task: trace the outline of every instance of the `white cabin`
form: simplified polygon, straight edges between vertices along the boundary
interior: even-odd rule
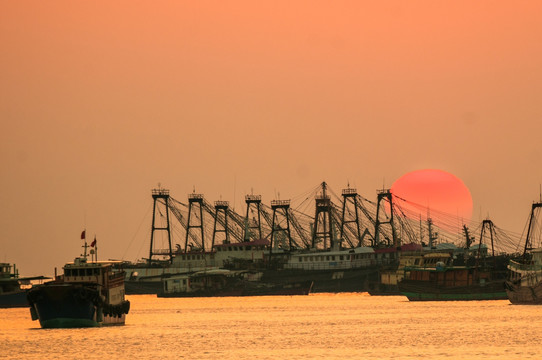
[[[329,270],[354,269],[372,266],[376,263],[375,253],[373,249],[369,247],[359,247],[354,249],[331,251],[319,251],[292,253],[283,268],[287,269],[316,270]]]

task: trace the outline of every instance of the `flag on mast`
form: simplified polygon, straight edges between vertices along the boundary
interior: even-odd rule
[[[93,241],[91,242],[90,247],[95,247],[96,245],[96,236],[95,236]]]
[[[83,230],[81,234],[81,238],[83,241],[86,237],[86,230]]]

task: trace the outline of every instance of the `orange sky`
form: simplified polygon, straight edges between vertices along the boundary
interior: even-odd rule
[[[24,274],[49,273],[79,253],[79,233],[85,226],[90,234],[97,233],[102,257],[134,259],[146,255],[149,223],[141,223],[152,202],[149,191],[160,183],[181,201],[194,187],[212,201],[222,198],[243,207],[243,195],[255,191],[268,203],[278,192],[283,199],[294,197],[326,180],[337,192],[349,183],[367,198],[376,198],[376,191],[409,171],[426,168],[442,169],[459,177],[472,192],[475,218],[490,217],[498,227],[521,233],[532,201],[538,199],[542,180],[540,135],[542,128],[542,4],[538,1],[334,1],[89,1],[0,1],[0,159],[3,171],[0,180],[0,261],[15,262]]]

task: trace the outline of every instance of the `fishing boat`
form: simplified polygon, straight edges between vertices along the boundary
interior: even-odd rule
[[[87,244],[85,240],[84,249],[84,254],[73,261],[65,264],[63,268],[64,272],[51,281],[35,287],[28,292],[28,299],[32,320],[39,320],[41,328],[58,328],[91,327],[106,325],[124,325],[126,316],[130,308],[130,302],[125,299],[124,272],[118,269],[116,262],[106,261],[98,261],[95,256],[89,262],[87,258]],[[91,256],[96,254],[95,249],[91,249]]]
[[[393,253],[362,246],[351,249],[302,250],[276,255],[272,260],[276,261],[271,266],[263,270],[262,282],[282,283],[313,281],[312,291],[319,293],[328,292],[332,293],[343,292],[366,292],[369,288],[369,284],[375,283],[378,279],[378,270],[381,265],[393,261],[390,257]]]
[[[45,280],[50,278],[42,276],[28,277],[20,277],[15,265],[8,263],[0,263],[0,308],[28,307],[29,305],[27,299],[27,291],[33,286],[32,282]]]
[[[471,246],[471,238],[466,231],[467,242],[462,259],[454,252],[428,254],[424,255],[423,266],[404,266],[404,277],[398,284],[399,292],[411,301],[438,301],[461,300],[499,300],[507,298],[504,286],[506,275],[502,259],[507,258],[507,255],[498,255],[495,251],[494,235],[496,227],[491,220],[487,219],[482,222],[479,244]],[[484,242],[488,236],[490,239],[492,253],[488,253],[488,248]]]
[[[233,271],[225,269],[217,269],[170,277],[163,280],[163,291],[157,294],[158,297],[215,297],[238,296],[261,296],[284,295],[308,295],[312,287],[312,281],[293,282],[288,284],[282,283],[269,283],[261,281],[262,272],[238,271]]]
[[[409,275],[409,272],[404,268],[421,267],[434,265],[436,260],[449,257],[449,252],[444,253],[437,250],[430,250],[424,251],[421,245],[413,243],[400,246],[398,253],[398,263],[382,268],[379,273],[380,277],[378,282],[368,291],[370,295],[374,296],[395,295],[402,295],[397,285],[404,277]]]
[[[532,206],[523,255],[520,261],[510,260],[508,267],[509,272],[508,277],[505,283],[506,287],[506,291],[509,301],[513,304],[542,304],[542,247],[533,247],[536,243],[536,239],[540,245],[540,228],[537,220],[542,207],[542,203],[533,203]]]
[[[504,289],[504,279],[495,279],[491,270],[485,270],[477,267],[463,266],[448,266],[442,262],[438,262],[435,267],[412,268],[406,267],[405,271],[409,271],[409,275],[399,282],[398,286],[401,294],[405,296],[411,301],[439,301],[462,300],[500,300],[508,298]]]

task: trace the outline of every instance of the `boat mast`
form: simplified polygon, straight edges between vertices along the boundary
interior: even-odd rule
[[[83,257],[86,261],[87,256],[87,252],[88,246],[86,239],[86,229],[85,229],[82,236],[84,241],[84,245],[82,246],[84,249]]]
[[[167,232],[169,248],[168,250],[169,260],[171,262],[173,258],[173,254],[171,242],[170,226],[169,215],[169,190],[164,189],[160,188],[152,190],[153,206],[153,212],[151,233],[149,255],[148,262],[151,263],[153,255],[164,255],[163,251],[158,251],[154,250],[154,235],[155,231],[159,230]],[[156,221],[157,203],[161,200],[165,207],[166,217],[166,227],[156,227]]]
[[[331,201],[330,197],[327,193],[327,186],[326,182],[322,182],[322,194],[315,196],[315,209],[314,228],[312,240],[312,247],[315,248],[320,241],[323,241],[323,249],[327,249],[327,239],[329,239],[329,248],[332,249],[336,246],[333,235],[331,217]],[[324,230],[319,230],[321,226]]]
[[[476,263],[476,267],[478,267],[478,264],[482,254],[481,251],[482,246],[484,237],[485,229],[488,228],[489,230],[491,244],[493,261],[494,263],[494,268],[496,268],[496,262],[494,248],[494,235],[495,231],[494,229],[494,225],[492,221],[488,219],[484,220],[483,219],[478,251],[477,254]]]
[[[527,233],[525,244],[525,246],[523,256],[525,258],[528,252],[528,251],[533,249],[533,245],[530,237],[531,237],[534,225],[533,219],[534,219],[535,214],[535,210],[542,207],[542,202],[537,202],[539,203],[533,203],[532,206]]]
[[[229,202],[220,200],[221,201],[215,201],[215,219],[214,224],[213,235],[211,245],[211,249],[214,249],[215,241],[217,232],[221,232],[224,233],[224,243],[230,243],[228,227],[228,218]],[[219,223],[223,224],[222,229],[216,226]],[[221,221],[218,219],[224,219]]]
[[[358,207],[358,198],[357,189],[348,187],[348,188],[342,190],[343,201],[342,210],[340,236],[341,242],[345,237],[344,232],[344,228],[347,223],[354,223],[358,242],[357,246],[361,247],[363,245],[359,220]],[[348,204],[350,204],[350,199],[355,211],[354,214],[354,218],[349,220],[345,219]],[[347,213],[351,213],[350,209]]]
[[[474,237],[472,237],[470,236],[468,227],[464,224],[463,226],[463,230],[465,235],[466,241],[466,249],[469,249],[471,245],[474,241]]]
[[[292,239],[290,229],[290,200],[271,200],[271,206],[273,213],[271,228],[269,253],[271,257],[273,251],[273,247],[280,247],[276,239],[276,233],[282,234],[287,236],[288,240],[288,251],[292,251]],[[279,218],[282,214],[282,221],[286,220],[286,228],[282,227]]]
[[[244,229],[244,238],[243,236],[244,243],[250,241],[252,230],[257,230],[257,239],[262,239],[261,218],[261,195],[255,195],[251,194],[245,196],[246,208],[246,215],[245,219],[246,223]],[[256,207],[255,211],[258,218],[254,217],[251,223],[250,216],[252,207]]]
[[[188,252],[188,242],[191,231],[192,228],[199,229],[201,237],[201,251],[205,251],[204,232],[203,221],[203,194],[198,194],[194,192],[188,195],[189,206],[188,213],[188,220],[186,229],[185,248],[185,253]],[[193,216],[192,209],[196,204],[199,209],[199,224],[192,224],[194,217],[197,221],[197,216]]]
[[[396,247],[400,246],[400,242],[397,236],[394,221],[394,213],[392,195],[390,189],[384,189],[377,192],[377,205],[375,225],[375,233],[373,246],[377,247],[381,244],[379,244],[380,229],[382,224],[389,224],[391,228],[392,236],[392,240],[393,244],[390,244],[388,239],[388,247],[392,245]],[[380,220],[381,206],[381,202],[386,199],[389,203],[390,209],[390,215],[389,220]]]
[[[432,218],[428,217],[427,221],[428,227],[429,247],[431,249],[433,249],[435,246],[434,241],[438,239],[438,233],[434,232],[433,231],[433,223]]]

